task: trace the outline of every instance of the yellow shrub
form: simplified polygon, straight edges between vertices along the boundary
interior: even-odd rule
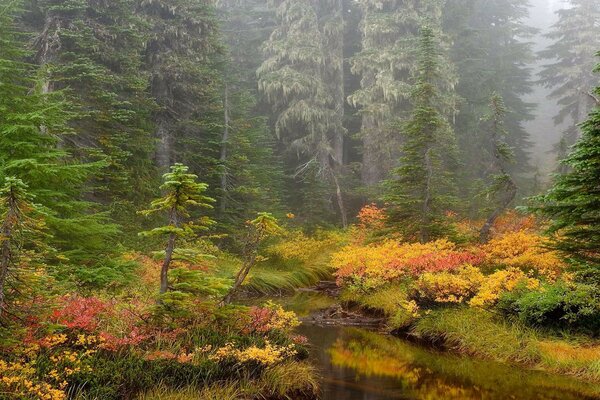
[[[544,248],[544,238],[540,235],[522,230],[517,232],[510,232],[499,237],[492,239],[488,244],[484,246],[484,250],[487,255],[487,261],[492,264],[520,268],[524,270],[533,270],[551,279],[555,279],[561,272],[564,268],[564,264],[561,260],[556,252]]]
[[[472,298],[469,304],[476,307],[482,307],[494,305],[497,301],[502,293],[514,290],[519,284],[523,283],[530,289],[539,288],[540,282],[536,279],[528,277],[523,271],[517,268],[510,268],[506,270],[500,270],[489,276],[487,276],[481,285],[481,287],[476,296]]]
[[[209,358],[213,361],[220,362],[228,360],[232,360],[239,363],[255,362],[266,366],[278,363],[297,354],[294,345],[282,346],[273,345],[267,341],[266,341],[264,349],[254,345],[244,349],[237,349],[233,344],[229,343],[222,347],[217,349]]]
[[[478,268],[471,266],[466,266],[453,273],[449,272],[433,273],[426,273],[421,276],[416,283],[417,292],[420,298],[430,301],[441,303],[461,303],[466,299],[470,298],[476,293],[484,279],[484,276]]]

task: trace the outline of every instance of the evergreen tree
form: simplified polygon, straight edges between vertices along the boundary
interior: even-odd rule
[[[294,175],[298,177],[314,174],[331,184],[343,225],[347,225],[346,212],[340,179],[343,160],[343,136],[345,131],[342,125],[343,108],[338,86],[342,80],[338,76],[343,73],[340,45],[335,42],[340,39],[341,23],[339,13],[340,3],[331,4],[329,10],[335,15],[319,17],[319,2],[311,0],[294,1],[290,0],[276,0],[271,3],[277,10],[278,25],[265,45],[266,59],[258,70],[260,89],[273,108],[275,131],[289,153],[294,154],[301,161],[293,164]],[[316,197],[321,198],[316,190],[300,200],[307,202]],[[330,85],[327,80],[334,76],[337,84]],[[326,54],[331,51],[334,61]],[[332,93],[333,88],[338,92]]]
[[[563,134],[566,146],[571,146],[579,138],[579,130],[578,126],[586,117],[588,113],[600,100],[595,95],[593,91],[600,81],[592,72],[596,62],[594,56],[596,52],[600,47],[600,37],[597,32],[600,24],[600,2],[593,0],[569,0],[568,6],[557,11],[558,21],[547,36],[555,42],[539,54],[552,62],[546,66],[541,74],[541,80],[544,85],[552,89],[551,98],[556,99],[561,107],[560,113],[553,119],[558,126],[567,120],[569,128]],[[560,157],[561,148],[559,144],[556,150]]]
[[[150,156],[153,150],[153,141],[150,133],[151,123],[149,118],[152,102],[147,92],[148,78],[141,66],[141,56],[146,38],[143,31],[142,21],[134,12],[138,0],[116,0],[109,2],[98,2],[86,0],[44,0],[33,2],[26,19],[37,33],[34,44],[38,64],[42,66],[44,73],[42,91],[47,92],[64,89],[78,113],[69,122],[75,133],[61,139],[61,146],[68,148],[81,159],[103,159],[105,165],[93,182],[94,197],[108,205],[113,213],[120,221],[130,223],[130,216],[135,213],[135,201],[143,201],[152,194],[152,182],[155,175],[155,170]]]
[[[5,179],[5,183],[0,190],[0,319],[3,315],[3,312],[7,310],[9,301],[8,294],[13,293],[18,293],[19,283],[25,275],[32,274],[42,265],[48,249],[44,241],[45,237],[45,225],[42,217],[43,213],[32,201],[31,197],[27,191],[27,186],[19,179],[11,177]]]
[[[464,203],[470,207],[471,216],[478,217],[486,205],[479,202],[477,194],[485,184],[488,160],[481,148],[487,148],[489,141],[488,132],[480,129],[482,120],[488,113],[489,100],[495,92],[502,98],[507,110],[503,120],[508,136],[504,139],[514,153],[513,162],[505,167],[520,188],[531,187],[527,182],[532,171],[530,156],[531,141],[523,124],[532,118],[533,105],[524,101],[523,96],[532,92],[532,80],[529,65],[533,58],[531,43],[526,41],[536,32],[525,24],[528,13],[527,4],[520,0],[447,0],[444,17],[444,30],[452,37],[453,45],[451,53],[459,74],[459,80],[455,91],[464,99],[455,118],[455,128],[464,166],[460,177]]]
[[[139,213],[146,216],[158,213],[165,213],[168,218],[168,225],[141,233],[142,236],[167,236],[167,243],[165,248],[163,264],[161,270],[160,293],[165,294],[169,288],[168,273],[176,252],[177,238],[183,239],[193,237],[196,231],[206,229],[214,222],[205,215],[195,222],[190,219],[190,208],[197,207],[211,210],[214,199],[205,195],[209,185],[202,183],[198,183],[196,175],[188,173],[189,168],[181,164],[176,164],[171,167],[171,171],[163,176],[164,183],[161,187],[164,193],[162,197],[153,201],[150,208]]]
[[[486,148],[490,165],[487,169],[491,179],[491,187],[487,190],[488,198],[495,202],[495,207],[490,214],[480,232],[480,241],[484,243],[488,241],[491,229],[497,219],[509,206],[515,199],[517,192],[517,187],[507,169],[507,165],[513,158],[513,151],[508,145],[505,140],[509,135],[504,126],[504,120],[507,110],[501,97],[494,93],[490,102],[490,114],[485,119],[486,125],[488,125],[485,130],[489,133],[489,144]]]
[[[352,72],[361,76],[361,88],[348,97],[349,102],[358,109],[362,117],[361,135],[362,141],[362,180],[365,185],[372,186],[381,181],[396,164],[400,143],[392,128],[398,117],[410,110],[411,87],[409,80],[417,68],[415,53],[418,46],[419,28],[426,22],[434,29],[437,37],[442,40],[441,25],[442,2],[435,0],[416,1],[408,0],[359,0],[359,5],[362,11],[362,50],[351,58]],[[440,65],[441,79],[448,79],[448,85],[454,85],[453,65],[445,59]]]
[[[37,67],[25,62],[29,55],[25,39],[15,26],[14,9],[2,8],[0,16],[0,179],[15,177],[21,180],[29,187],[28,191],[44,209],[47,214],[46,219],[52,238],[51,242],[63,255],[63,260],[69,259],[68,264],[77,271],[84,268],[104,264],[112,255],[115,247],[111,247],[111,237],[117,233],[116,227],[108,222],[106,216],[100,212],[97,204],[85,200],[87,181],[104,165],[97,163],[81,163],[69,153],[68,148],[62,144],[73,131],[67,126],[72,115],[68,110],[73,108],[61,92],[47,92],[42,89],[44,81],[39,79]]]
[[[191,170],[202,175],[212,188],[219,188],[219,163],[223,124],[222,78],[221,71],[224,62],[223,48],[218,29],[218,20],[215,7],[210,0],[142,0],[138,12],[146,21],[149,27],[148,38],[144,54],[144,65],[150,74],[150,92],[158,107],[152,114],[157,142],[155,160],[159,170],[165,172],[176,161],[190,166]]]
[[[456,147],[454,133],[443,112],[444,99],[447,95],[444,86],[440,86],[441,70],[440,66],[444,59],[440,52],[433,29],[423,26],[419,45],[418,68],[416,72],[416,83],[411,95],[413,109],[411,118],[402,128],[404,142],[399,167],[394,172],[394,176],[387,184],[387,199],[392,205],[393,219],[402,224],[407,234],[416,235],[420,241],[425,242],[444,234],[443,221],[445,212],[452,208],[455,191],[453,173],[456,169]]]
[[[558,176],[553,186],[547,194],[536,199],[539,203],[534,210],[552,219],[549,232],[555,234],[553,246],[575,261],[591,263],[593,267],[597,270],[600,265],[600,114],[600,107],[596,107],[591,113],[586,122],[581,125],[582,134],[581,138],[575,145],[570,155],[563,161],[569,168],[569,172]],[[600,86],[593,93],[600,97]],[[600,64],[595,70],[600,73]]]

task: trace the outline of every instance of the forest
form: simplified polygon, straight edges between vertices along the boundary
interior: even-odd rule
[[[0,0],[0,400],[205,400],[556,399],[600,399],[600,0],[81,0]]]

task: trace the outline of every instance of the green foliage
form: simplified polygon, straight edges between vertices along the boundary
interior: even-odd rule
[[[540,290],[529,290],[523,289],[505,293],[501,297],[498,308],[508,315],[515,316],[524,323],[535,326],[575,330],[582,330],[592,333],[600,332],[600,291],[597,286],[582,284],[569,284],[560,281],[554,284],[544,284]]]
[[[47,92],[44,88],[44,80],[35,66],[24,62],[29,55],[25,38],[15,26],[13,8],[1,9],[0,20],[0,180],[12,175],[21,180],[28,186],[28,190],[44,210],[49,231],[53,235],[47,240],[62,253],[65,270],[76,264],[94,264],[112,256],[111,242],[117,232],[117,227],[109,222],[107,215],[101,212],[98,204],[85,200],[88,196],[87,183],[105,164],[100,162],[90,163],[81,162],[79,158],[70,153],[67,143],[73,132],[67,125],[76,117],[70,110],[74,108],[62,92]],[[18,4],[12,1],[9,6]]]
[[[555,234],[553,246],[574,260],[584,263],[588,262],[597,268],[600,263],[600,191],[598,191],[598,182],[600,178],[600,108],[596,107],[591,113],[587,121],[581,125],[582,136],[564,162],[571,170],[565,174],[557,176],[555,183],[546,195],[534,198],[536,204],[532,209],[552,219],[549,232]],[[596,88],[596,93],[600,95],[600,88]]]
[[[401,128],[404,139],[400,161],[401,166],[394,171],[395,175],[387,184],[386,200],[392,204],[392,220],[402,224],[402,228],[410,235],[416,235],[423,242],[439,237],[444,233],[444,214],[453,207],[455,191],[453,172],[457,167],[455,138],[454,133],[446,118],[444,111],[445,88],[439,86],[440,68],[442,60],[433,30],[427,27],[422,28],[419,52],[418,70],[416,74],[416,81],[411,97],[414,106],[411,119]]]

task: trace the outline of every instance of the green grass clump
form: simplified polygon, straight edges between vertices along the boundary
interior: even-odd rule
[[[540,361],[539,351],[534,344],[536,340],[536,332],[517,323],[512,323],[499,319],[494,315],[486,311],[472,308],[450,308],[432,311],[415,322],[410,331],[413,335],[441,345],[453,351],[500,361],[510,361],[529,364],[534,364]]]

